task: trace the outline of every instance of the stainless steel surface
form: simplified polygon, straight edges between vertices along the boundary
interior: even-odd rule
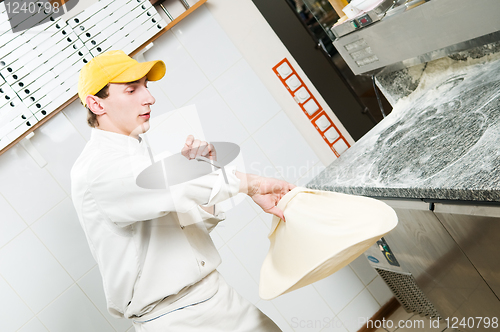
[[[334,36],[338,38],[370,25],[378,21],[383,18],[386,12],[397,4],[397,1],[391,0],[383,0],[378,6],[371,10],[353,19],[349,19],[342,23],[333,25],[330,29]]]
[[[380,250],[377,244],[376,244],[367,249],[364,254],[368,259],[372,265],[378,269],[381,269],[403,275],[412,275],[409,271],[405,266],[404,262],[399,262],[401,266],[395,266],[390,264],[385,258],[383,254]]]
[[[376,268],[377,272],[389,287],[403,307],[408,312],[412,312],[424,316],[429,316],[433,318],[437,318],[441,316],[435,307],[425,294],[417,284],[414,277],[411,274],[407,275]]]
[[[378,22],[335,40],[334,45],[356,75],[366,73],[371,74],[383,70],[388,72],[436,59],[453,53],[500,40],[500,21],[497,16],[500,11],[500,0],[484,0],[480,2],[465,0],[434,0],[394,15],[388,15]],[[356,48],[348,47],[357,44],[361,45]]]
[[[339,38],[357,30],[364,28],[390,15],[398,14],[424,3],[430,0],[384,0],[375,8],[355,18],[346,20],[346,21],[340,24],[336,24],[331,27],[331,30],[336,38]],[[367,22],[362,19],[368,16],[370,20]]]
[[[334,36],[338,38],[349,34],[357,30],[379,21],[382,17],[374,11],[370,11],[354,19],[349,20],[341,24],[333,26],[331,30]],[[369,22],[367,24],[363,24],[360,20],[365,19]]]
[[[415,278],[415,282],[425,295],[425,296],[443,318],[450,317],[464,318],[475,317],[497,317],[500,312],[500,302],[465,254],[450,235],[447,230],[433,212],[429,210],[429,204],[419,201],[383,200],[388,204],[393,207],[400,219],[397,228],[384,237],[401,266],[401,272],[392,270],[393,274],[408,271]],[[462,329],[466,331],[491,331],[481,326],[472,330]],[[376,264],[370,262],[374,267],[381,268]]]
[[[441,204],[435,203],[435,212],[436,215],[453,238],[458,244],[468,258],[487,283],[499,299],[500,297],[500,207],[470,206],[460,206],[448,204]]]

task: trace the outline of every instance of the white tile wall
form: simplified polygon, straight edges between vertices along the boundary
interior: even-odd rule
[[[380,309],[380,305],[376,301],[367,289],[364,289],[361,293],[356,296],[353,301],[346,306],[338,315],[338,316],[345,326],[349,332],[355,332],[359,330],[367,320],[371,317]]]
[[[361,256],[349,264],[351,267],[366,287],[377,275],[376,271],[372,268],[368,262],[368,260],[363,256]]]
[[[267,227],[269,231],[270,231],[272,223],[273,215],[262,212],[263,213],[259,214],[260,218],[264,221],[264,223]]]
[[[276,168],[271,162],[269,158],[255,142],[254,138],[250,137],[249,139],[244,142],[240,145],[246,172],[262,176],[283,179],[283,176],[279,169]]]
[[[2,247],[20,233],[27,227],[26,223],[21,218],[5,199],[1,194],[0,196],[0,210],[2,214],[2,218],[0,220],[0,229],[2,230],[0,233],[0,248]]]
[[[251,134],[252,134],[274,116],[280,109],[279,105],[246,61],[243,58],[234,65],[214,82],[214,86],[224,99],[229,106]]]
[[[258,217],[256,217],[244,228],[230,240],[227,244],[229,247],[254,279],[256,283],[259,283],[260,277],[260,268],[269,248],[269,242],[267,238],[269,231],[262,220]]]
[[[97,264],[91,254],[87,241],[84,235],[71,199],[68,197],[45,215],[35,222],[31,227],[33,231],[75,281],[77,280]]]
[[[276,308],[270,301],[260,300],[256,305],[263,313],[272,318],[272,319],[278,326],[283,332],[290,332],[294,331],[290,326],[289,324],[280,313]]]
[[[91,128],[87,124],[87,111],[81,103],[80,99],[77,99],[65,108],[62,112],[67,118],[84,139],[87,141],[90,139]]]
[[[193,97],[209,84],[209,81],[198,65],[170,30],[155,41],[155,46],[144,54],[147,61],[158,60],[163,60],[166,65],[167,71],[165,76],[158,84],[165,94],[175,107],[180,107]]]
[[[11,331],[15,331],[19,328],[34,316],[33,312],[29,308],[14,291],[7,283],[3,278],[0,278],[0,292],[2,299],[0,302],[0,318],[2,322],[2,330],[10,332]]]
[[[219,250],[222,260],[222,262],[218,269],[227,283],[234,288],[238,293],[251,302],[255,304],[260,300],[258,293],[258,286],[249,273],[227,245],[225,245]]]
[[[48,163],[42,169],[19,144],[0,157],[0,282],[2,331],[40,332],[77,331],[134,331],[129,321],[114,319],[107,311],[100,275],[91,255],[71,203],[69,187],[69,169],[90,136],[90,129],[86,124],[86,111],[77,100],[35,132],[33,143]],[[195,104],[204,137],[213,141],[228,141],[240,144],[245,171],[288,180],[303,185],[325,167],[289,119],[289,113],[282,110],[283,98],[290,98],[287,94],[270,89],[267,81],[276,79],[270,68],[288,54],[277,38],[266,38],[275,45],[270,48],[262,47],[254,34],[248,39],[235,40],[231,25],[240,23],[233,17],[225,18],[211,13],[223,4],[235,9],[252,11],[251,28],[238,29],[244,34],[256,31],[264,37],[269,29],[261,16],[256,17],[252,0],[213,0],[171,31],[159,38],[145,55],[147,60],[161,59],[168,65],[165,79],[148,84],[156,100],[151,119],[162,123],[152,131],[149,139],[156,154],[166,149],[176,153],[183,146],[186,132],[195,126],[187,117],[172,110]],[[258,296],[259,267],[269,245],[267,237],[272,216],[261,212],[251,199],[245,198],[226,213],[227,217],[211,234],[223,260],[219,270],[229,284],[268,315],[285,331],[355,331],[356,325],[351,319],[361,315],[369,316],[379,309],[389,295],[366,261],[360,258],[338,273],[320,282],[282,296],[272,301],[263,301]],[[269,75],[257,75],[254,68],[268,67]],[[265,55],[257,60],[255,51]]]
[[[208,141],[228,141],[230,137],[232,143],[240,144],[249,137],[249,133],[243,125],[238,119],[212,85],[210,85],[192,99],[190,103],[196,106],[205,136]]]
[[[32,310],[37,313],[51,302],[72,284],[72,279],[55,258],[29,228],[0,250],[0,273],[11,286],[21,297]],[[61,232],[60,236],[65,236]]]
[[[240,59],[242,56],[214,18],[210,14],[204,5],[201,8],[175,26],[172,30],[180,42],[186,49],[211,82],[218,77]],[[198,29],[201,25],[204,29]]]
[[[310,285],[283,295],[271,301],[295,331],[318,331],[329,325],[331,321],[335,319],[335,315],[312,285]],[[339,322],[339,330],[340,332],[342,327]]]
[[[326,278],[315,283],[314,286],[329,305],[333,312],[337,314],[352,301],[352,299],[360,293],[365,287],[349,266],[346,266],[345,268]]]
[[[237,206],[237,207],[226,212],[226,220],[220,223],[215,230],[225,242],[229,241],[231,239],[258,215],[252,208],[247,201],[244,201]]]
[[[387,303],[393,296],[393,295],[391,291],[387,285],[380,276],[376,275],[378,276],[368,285],[368,289],[370,292],[380,305],[383,305]]]
[[[52,176],[45,168],[40,168],[38,165],[19,143],[0,156],[0,192],[4,197],[24,220],[27,224],[31,224],[48,211],[56,204],[62,201],[67,194]]]
[[[319,162],[318,158],[285,114],[284,112],[280,112],[259,129],[253,136],[259,146],[269,158],[276,168],[280,170],[285,180],[289,182],[294,183],[315,165]]]
[[[175,107],[161,88],[161,83],[157,81],[152,82],[148,82],[148,88],[155,99],[155,103],[151,107],[151,119],[165,114],[175,109]]]
[[[40,322],[38,318],[37,319],[36,317],[31,320],[18,331],[21,332],[48,332],[47,328]]]
[[[107,310],[107,307],[102,283],[102,279],[97,266],[84,276],[77,282],[80,288],[97,308],[100,312],[113,327],[116,331],[120,332],[124,332],[132,326],[131,321],[122,319],[117,319],[111,316]]]
[[[41,321],[50,331],[59,332],[86,332],[90,331],[109,332],[115,331],[110,324],[106,320],[77,285],[73,285],[39,314],[38,316]]]
[[[45,168],[64,190],[69,194],[71,190],[70,179],[70,171],[72,166],[78,157],[86,142],[82,137],[78,131],[61,112],[51,119],[51,121],[38,129],[35,136],[30,140],[40,154],[48,163]]]

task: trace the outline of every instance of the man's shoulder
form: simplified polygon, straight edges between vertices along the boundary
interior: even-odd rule
[[[80,155],[74,164],[71,173],[72,179],[83,178],[88,184],[101,177],[110,178],[118,178],[138,173],[146,167],[150,165],[151,162],[147,154],[136,151],[127,151],[126,149],[116,148],[106,144],[102,144],[98,141],[93,142],[89,141]]]
[[[101,144],[97,141],[92,141],[92,140],[87,143],[72,167],[71,174],[72,179],[84,177],[87,179],[89,175],[99,169],[101,169],[112,163],[112,161],[122,158],[126,158],[126,154],[120,152],[111,148]]]

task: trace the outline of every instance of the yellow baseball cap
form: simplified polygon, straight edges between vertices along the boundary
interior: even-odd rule
[[[80,71],[78,85],[78,94],[84,106],[86,106],[85,98],[89,95],[94,95],[109,83],[126,83],[138,80],[145,76],[150,81],[156,81],[161,79],[166,73],[166,67],[163,61],[159,60],[140,63],[127,55],[121,50],[112,50],[101,54],[89,61]]]

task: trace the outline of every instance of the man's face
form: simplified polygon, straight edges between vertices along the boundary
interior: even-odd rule
[[[105,99],[101,100],[110,124],[114,127],[115,131],[119,133],[137,138],[137,135],[147,131],[149,129],[150,105],[154,104],[155,100],[147,88],[147,79],[146,76],[137,81],[128,83],[110,83],[109,90],[109,96]]]

